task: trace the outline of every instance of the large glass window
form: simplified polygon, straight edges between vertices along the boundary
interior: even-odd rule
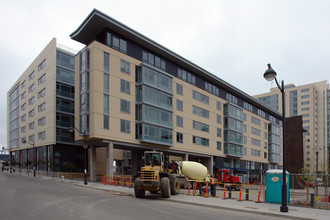
[[[183,102],[180,100],[176,100],[176,109],[180,111],[183,111]]]
[[[179,132],[177,132],[177,143],[183,143],[183,134]]]
[[[199,145],[202,146],[207,146],[208,148],[209,144],[209,139],[204,138],[196,136],[193,136],[193,144]]]
[[[194,99],[206,104],[209,104],[209,97],[198,92],[194,91],[192,92],[193,96]]]
[[[74,56],[72,55],[70,55],[57,51],[57,65],[65,67],[69,69],[70,69],[74,70],[75,60],[74,61]]]
[[[177,83],[176,84],[176,93],[180,95],[183,95],[183,86],[181,84]]]
[[[130,102],[125,100],[121,99],[121,104],[120,106],[121,112],[130,114]]]
[[[198,130],[198,131],[209,132],[209,125],[196,121],[193,121],[193,129]]]
[[[166,64],[164,60],[157,56],[156,56],[153,54],[146,51],[143,51],[142,54],[142,60],[147,63],[158,68],[165,70],[166,68]]]
[[[120,68],[121,72],[125,73],[130,74],[130,63],[122,59],[121,58],[121,62],[120,65],[121,63]]]
[[[178,127],[183,127],[183,117],[179,116],[177,116],[176,119],[176,123]]]
[[[120,128],[121,132],[128,133],[130,133],[130,121],[121,119],[120,122]]]
[[[196,106],[192,106],[192,113],[194,114],[205,118],[209,118],[209,111],[206,110],[198,107]]]
[[[120,81],[120,88],[121,92],[128,94],[130,94],[130,82],[122,79]]]

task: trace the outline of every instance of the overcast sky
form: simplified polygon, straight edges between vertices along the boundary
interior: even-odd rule
[[[76,50],[80,50],[84,45],[71,40],[69,36],[83,21],[94,8],[99,10],[159,43],[250,95],[268,92],[271,86],[275,86],[263,79],[263,74],[267,67],[267,63],[271,63],[278,75],[278,80],[284,80],[286,84],[291,83],[301,85],[319,81],[328,80],[330,71],[330,0],[209,0],[205,1],[189,0],[131,0],[106,0],[102,1],[96,0],[58,0],[54,1],[42,0],[1,1],[0,26],[0,63],[1,67],[0,94],[0,147],[7,146],[7,124],[6,120],[7,112],[7,92],[25,70],[53,37],[57,37],[57,42]]]

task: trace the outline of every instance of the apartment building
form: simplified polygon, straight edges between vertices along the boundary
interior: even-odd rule
[[[7,93],[7,110],[8,134],[7,143],[19,167],[24,169],[31,168],[34,162],[38,162],[37,169],[43,171],[53,170],[58,172],[66,170],[62,163],[69,162],[73,163],[78,171],[82,172],[83,164],[83,151],[81,145],[74,142],[74,134],[69,132],[68,128],[74,124],[74,56],[76,52],[57,43],[54,37],[50,42],[35,59],[14,84]],[[30,167],[28,167],[27,161],[31,161]]]
[[[72,39],[87,45],[75,57],[75,124],[76,128],[87,135],[86,139],[89,146],[89,170],[91,179],[94,180],[101,160],[96,154],[96,150],[103,150],[105,157],[105,169],[107,174],[113,175],[113,149],[123,149],[131,152],[132,173],[136,173],[141,165],[143,152],[147,150],[163,151],[167,160],[173,159],[198,161],[207,166],[211,174],[216,173],[217,169],[228,168],[245,179],[251,180],[260,178],[260,174],[270,168],[280,168],[282,161],[281,147],[282,127],[281,114],[200,67],[98,10],[94,9],[77,29],[70,35]],[[83,140],[83,136],[75,133],[76,140]]]
[[[324,171],[329,161],[328,153],[329,151],[329,139],[330,135],[329,110],[330,112],[329,103],[329,85],[327,81],[317,82],[299,86],[292,84],[285,85],[285,96],[286,116],[291,117],[301,115],[303,120],[303,129],[308,132],[304,132],[304,161],[305,165],[309,170],[310,172],[319,171]],[[282,106],[281,93],[277,87],[270,89],[270,92],[253,96],[275,110],[282,112]]]

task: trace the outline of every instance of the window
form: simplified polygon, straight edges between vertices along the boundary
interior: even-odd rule
[[[176,103],[176,109],[180,111],[183,111],[183,102],[181,100],[177,100]]]
[[[38,80],[38,85],[39,85],[45,82],[46,78],[46,74],[43,74]]]
[[[157,56],[156,56],[153,54],[146,51],[143,51],[142,53],[142,57],[143,61],[151,65],[164,70],[166,69],[166,64],[164,60]]]
[[[302,94],[301,99],[304,99],[309,98],[309,95],[303,95]]]
[[[209,97],[202,94],[198,92],[194,91],[193,92],[193,97],[194,99],[206,104],[209,104]]]
[[[254,139],[255,138],[251,138],[251,144],[256,146],[260,146],[260,140]]]
[[[176,84],[176,93],[180,95],[183,95],[183,86],[181,84],[177,83]]]
[[[34,96],[30,99],[29,99],[28,103],[30,104],[28,105],[31,105],[35,103],[35,97]]]
[[[43,62],[38,66],[38,71],[40,71],[45,68],[46,64],[46,60],[41,61]]]
[[[21,127],[21,133],[25,133],[26,131],[26,126],[22,126],[24,127]]]
[[[220,124],[221,124],[221,115],[217,115],[217,123]]]
[[[220,101],[217,101],[217,110],[221,111],[222,107],[221,108],[222,105]]]
[[[205,85],[204,89],[212,94],[217,95],[215,96],[219,96],[219,88],[216,86],[210,83],[206,82],[205,81],[204,87]]]
[[[193,121],[193,129],[200,131],[207,132],[209,132],[209,125],[199,122],[195,121]]]
[[[121,99],[121,104],[120,106],[121,112],[130,114],[130,102],[125,100]]]
[[[221,128],[217,128],[217,136],[220,137],[221,137]]]
[[[308,107],[304,107],[306,108],[302,108],[301,111],[309,111],[311,109]]]
[[[130,94],[130,82],[125,80],[121,79],[120,84],[120,88],[121,92],[128,94]]]
[[[33,71],[28,77],[28,79],[29,81],[33,79],[35,76],[35,72]]]
[[[23,92],[21,96],[21,98],[22,100],[26,98],[26,92]]]
[[[104,110],[103,111],[105,115],[108,115],[109,113],[109,95],[104,94],[103,97],[103,103],[104,107],[103,105]]]
[[[237,105],[238,100],[237,97],[229,93],[226,93],[226,100],[229,102]]]
[[[260,125],[260,120],[252,116],[251,117],[251,122],[257,125]]]
[[[302,89],[301,92],[303,93],[304,92],[308,92],[309,90],[309,88],[305,88],[307,89]]]
[[[46,89],[45,88],[38,93],[38,98],[43,98],[46,94]]]
[[[38,139],[42,139],[41,140],[46,138],[46,132],[44,131],[39,133],[38,134]]]
[[[104,115],[104,129],[109,129],[109,116],[108,115]]]
[[[252,149],[251,152],[252,155],[255,156],[260,157],[260,152],[261,151]]]
[[[22,89],[26,87],[26,80],[24,80],[21,85],[21,87]]]
[[[264,132],[264,139],[267,139],[268,135],[267,132]]]
[[[302,104],[300,105],[308,105],[309,103],[309,101],[305,101],[300,103]]]
[[[38,112],[40,112],[45,111],[46,107],[46,104],[44,103],[38,106]]]
[[[179,78],[191,84],[195,85],[196,83],[196,79],[195,75],[191,74],[191,73],[180,68],[177,68],[177,72],[178,78]]]
[[[183,134],[178,132],[177,133],[177,143],[183,143]]]
[[[125,73],[130,74],[130,63],[126,61],[121,59],[121,63],[120,68],[121,72]]]
[[[42,126],[45,125],[46,122],[46,118],[44,117],[38,120],[38,126]]]
[[[22,111],[26,109],[26,103],[24,103],[21,107],[21,109]]]
[[[222,150],[221,143],[220,141],[217,141],[217,150]]]
[[[33,110],[29,111],[29,117],[34,117],[35,113],[35,112],[34,108]]]
[[[254,134],[260,136],[260,130],[252,127],[251,130],[252,134]]]
[[[251,112],[253,112],[253,106],[250,104],[244,101],[243,104],[243,108]]]
[[[198,107],[196,106],[192,106],[192,113],[194,114],[205,118],[209,118],[209,111],[206,110]]]
[[[130,121],[121,119],[120,122],[120,131],[126,133],[130,133]]]
[[[197,136],[193,136],[193,144],[199,145],[202,146],[209,146],[209,139],[203,138]]]
[[[22,117],[21,115],[21,120],[22,122],[26,121],[26,116],[25,113]]]
[[[33,130],[35,127],[35,123],[33,122],[29,124],[29,130]]]
[[[178,127],[183,127],[183,117],[179,116],[177,116],[176,119],[176,123]]]
[[[35,90],[35,84],[32,84],[29,88],[28,90],[30,94],[32,92]]]
[[[34,135],[30,135],[29,137],[29,141],[34,143],[34,139],[35,141]]]

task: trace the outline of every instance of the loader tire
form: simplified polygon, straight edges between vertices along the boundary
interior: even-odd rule
[[[172,179],[171,186],[171,195],[175,195],[179,194],[180,189],[180,185],[179,181],[177,177],[175,177]]]
[[[171,191],[170,182],[168,177],[163,177],[161,180],[161,193],[163,198],[170,198]]]
[[[138,188],[137,184],[134,184],[134,190],[136,198],[144,198],[145,196],[145,190],[141,189]]]

